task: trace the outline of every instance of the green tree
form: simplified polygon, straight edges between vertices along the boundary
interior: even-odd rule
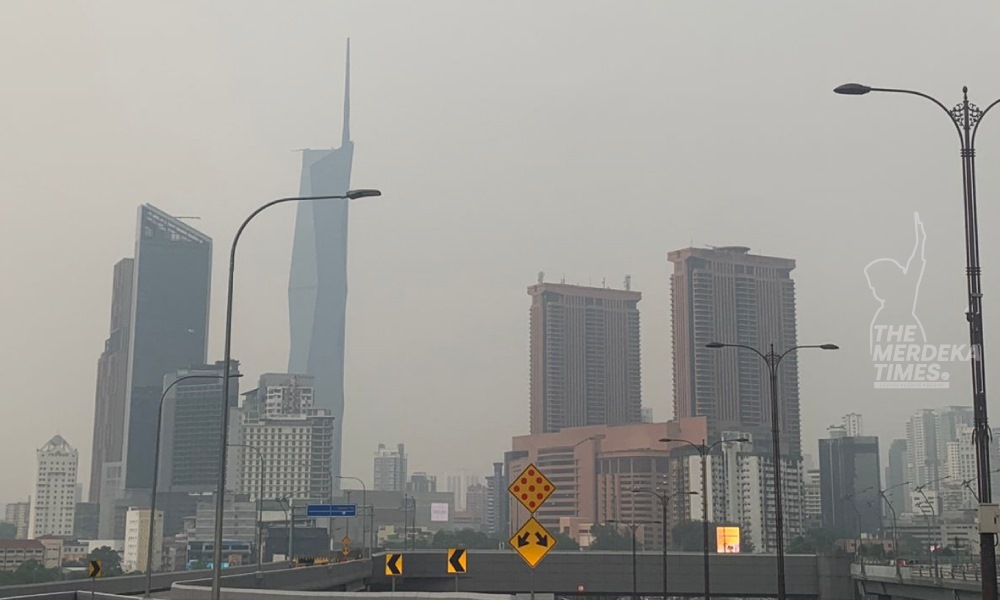
[[[112,577],[122,575],[123,571],[119,554],[114,550],[106,545],[93,550],[88,554],[87,561],[100,560],[102,564],[102,577]]]
[[[839,538],[838,534],[833,530],[825,528],[815,528],[807,531],[804,536],[797,537],[790,542],[787,548],[788,553],[809,554],[828,554],[833,553],[836,540]]]
[[[592,550],[630,550],[632,542],[630,534],[621,532],[617,527],[610,525],[594,525],[591,529],[591,533],[594,537],[589,548]]]
[[[683,521],[674,526],[672,530],[672,544],[675,549],[691,552],[702,552],[704,549],[703,539],[704,533],[703,529],[704,525],[702,521]],[[710,550],[712,550],[711,546],[715,537],[715,532],[716,524],[710,522],[708,525],[709,531],[709,540]]]
[[[554,532],[553,537],[556,543],[556,549],[563,551],[572,551],[579,550],[580,546],[574,539],[567,535],[560,532]]]

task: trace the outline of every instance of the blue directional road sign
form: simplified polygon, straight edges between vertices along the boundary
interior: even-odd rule
[[[307,517],[357,517],[357,504],[311,504],[307,506]]]

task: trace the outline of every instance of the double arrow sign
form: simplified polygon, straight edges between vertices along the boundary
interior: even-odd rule
[[[508,488],[509,493],[517,499],[532,515],[510,539],[509,544],[532,569],[547,555],[556,544],[556,540],[533,515],[556,489],[554,485],[534,464],[529,464]]]

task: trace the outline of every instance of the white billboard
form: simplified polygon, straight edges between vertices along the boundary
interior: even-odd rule
[[[449,505],[446,503],[431,503],[430,507],[431,511],[431,522],[448,522],[449,518]]]

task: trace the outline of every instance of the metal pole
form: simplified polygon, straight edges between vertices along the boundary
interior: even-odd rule
[[[707,600],[710,598],[710,570],[709,547],[709,536],[708,511],[707,460],[708,450],[705,439],[699,450],[701,457],[702,483],[703,533],[703,565],[704,587],[704,598]]]
[[[996,100],[983,110],[968,101],[968,87],[963,87],[963,101],[950,110],[938,100],[924,93],[912,90],[863,86],[854,83],[836,88],[838,93],[865,94],[871,91],[908,94],[921,97],[934,103],[948,115],[959,135],[963,180],[963,209],[964,215],[968,309],[965,316],[969,326],[971,355],[970,359],[974,416],[974,437],[980,505],[993,503],[990,477],[990,444],[992,434],[988,423],[984,353],[984,330],[983,326],[981,272],[978,236],[978,217],[975,168],[975,136],[985,114],[1000,102]],[[986,600],[995,600],[998,593],[996,555],[993,534],[980,531],[980,542],[982,597]]]
[[[981,270],[979,253],[974,140],[976,131],[984,112],[968,103],[967,87],[963,87],[962,130],[963,183],[966,230],[968,294],[969,306],[967,317],[970,329],[971,367],[973,385],[974,437],[977,459],[977,469],[980,503],[989,505],[992,501],[990,473],[990,444],[992,432],[989,427],[987,414],[986,375],[984,359],[984,338],[982,308]],[[990,600],[998,598],[996,557],[993,534],[980,532],[981,563],[983,584],[982,589],[983,598]],[[991,109],[995,102],[985,110]]]
[[[785,600],[786,596],[785,585],[784,541],[782,502],[781,452],[780,443],[780,418],[778,398],[778,369],[780,358],[775,352],[773,343],[771,344],[767,362],[770,371],[772,426],[772,460],[774,469],[775,501],[776,552],[778,576],[778,600]]]
[[[667,521],[668,505],[667,507],[668,497],[658,494],[657,495],[661,503],[662,513],[662,578],[663,600],[667,600],[668,582],[667,574],[668,564],[667,535],[668,519]]]
[[[226,479],[227,440],[229,416],[228,400],[230,388],[229,384],[232,364],[232,321],[236,251],[240,237],[251,220],[266,209],[281,203],[331,199],[345,199],[381,195],[377,190],[360,190],[341,195],[298,197],[287,197],[269,201],[255,210],[242,222],[231,243],[228,271],[227,297],[224,345],[223,401],[221,411],[221,428],[219,448],[220,469],[216,495],[216,506],[214,540],[212,587],[211,600],[221,600],[221,571],[224,503]]]
[[[147,552],[146,586],[144,598],[151,598],[151,576],[153,569],[153,554],[156,507],[156,499],[158,488],[160,453],[160,444],[163,414],[163,410],[167,393],[177,384],[185,380],[194,379],[218,379],[222,376],[214,375],[188,375],[177,378],[173,381],[163,390],[159,404],[154,447],[153,483],[151,492],[149,525],[148,529]]]
[[[633,600],[639,600],[637,582],[637,558],[636,535],[636,525],[630,527],[632,535],[631,545],[632,553],[632,578]],[[633,519],[634,517],[634,510],[633,512]]]

